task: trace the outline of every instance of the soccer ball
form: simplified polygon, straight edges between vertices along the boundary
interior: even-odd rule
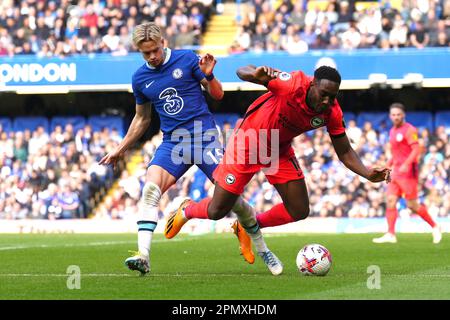
[[[297,267],[301,274],[305,275],[324,276],[327,274],[331,267],[332,263],[332,258],[330,252],[323,245],[317,244],[308,244],[303,247],[298,253],[296,260]]]

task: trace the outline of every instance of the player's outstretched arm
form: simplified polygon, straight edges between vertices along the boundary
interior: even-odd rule
[[[114,168],[118,160],[122,157],[126,150],[138,140],[145,132],[149,126],[151,121],[151,103],[146,104],[142,105],[136,104],[136,113],[131,123],[126,135],[119,145],[112,151],[103,157],[99,162],[100,165],[108,165],[112,164]]]
[[[202,79],[201,83],[205,89],[213,99],[217,100],[221,100],[224,94],[221,83],[218,79],[213,76],[213,72],[215,65],[217,62],[212,54],[208,53],[200,59],[199,64],[201,71],[205,74],[206,78]]]
[[[263,66],[257,67],[253,65],[249,65],[247,66],[241,67],[236,71],[237,75],[241,80],[267,86],[270,80],[275,79],[281,71],[267,66]]]
[[[373,168],[369,169],[363,164],[360,158],[355,151],[351,146],[347,136],[346,135],[335,138],[331,137],[332,142],[335,150],[341,162],[343,162],[346,167],[357,174],[367,179],[372,182],[378,182],[385,181],[390,182],[390,169],[384,168]]]

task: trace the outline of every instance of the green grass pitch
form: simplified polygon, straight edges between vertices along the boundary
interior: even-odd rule
[[[398,234],[399,244],[372,244],[371,239],[376,235],[370,234],[347,235],[313,234],[267,235],[266,242],[285,264],[284,273],[278,277],[272,276],[258,257],[253,265],[247,264],[239,254],[237,241],[232,233],[195,236],[181,235],[169,241],[161,235],[155,235],[151,257],[151,274],[140,278],[137,272],[128,271],[123,264],[128,255],[128,250],[136,248],[136,234],[76,235],[39,234],[29,235],[0,235],[0,299],[113,299],[187,300],[232,299],[239,300],[354,299],[450,299],[450,236],[446,233],[439,245],[432,244],[431,234]],[[330,250],[333,258],[333,267],[326,277],[307,277],[300,275],[296,268],[295,261],[298,250],[307,243],[321,243]],[[78,266],[81,272],[80,289],[69,289],[67,283],[71,283],[67,270],[70,265]],[[380,268],[380,289],[368,289],[367,284],[373,274],[367,267],[374,265]]]

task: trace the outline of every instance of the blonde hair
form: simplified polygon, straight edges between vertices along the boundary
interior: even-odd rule
[[[159,42],[162,38],[162,33],[160,27],[153,22],[146,22],[135,27],[132,37],[133,42],[136,47],[142,42],[151,41]]]

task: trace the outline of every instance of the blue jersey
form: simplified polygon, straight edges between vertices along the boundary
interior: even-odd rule
[[[200,82],[205,76],[200,69],[198,56],[192,51],[188,50],[171,50],[167,47],[165,60],[161,66],[155,68],[146,63],[135,72],[132,79],[132,86],[137,105],[151,102],[160,116],[161,124],[161,129],[164,134],[164,140],[176,129],[183,128],[191,132],[194,132],[194,121],[201,121],[202,133],[216,126],[212,115],[209,110],[204,96],[202,91]]]

